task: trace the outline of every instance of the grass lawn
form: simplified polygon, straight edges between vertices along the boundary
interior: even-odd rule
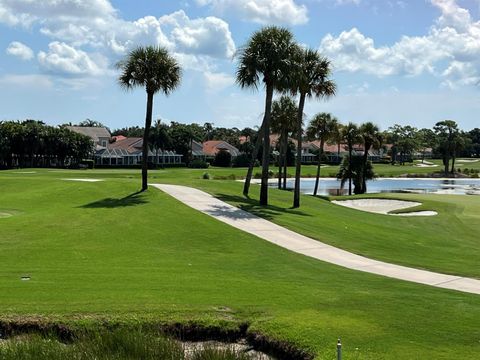
[[[63,171],[33,170],[37,173],[25,174],[14,171],[0,173],[0,212],[10,212],[13,216],[0,219],[0,318],[41,317],[73,321],[112,319],[128,322],[149,321],[196,321],[207,324],[249,322],[251,329],[279,339],[289,341],[316,354],[318,359],[333,359],[336,337],[342,337],[346,359],[431,359],[474,358],[480,351],[480,297],[463,293],[414,284],[345,269],[292,253],[228,226],[193,210],[155,189],[136,195],[139,184],[138,171]],[[273,207],[263,211],[263,215],[298,231],[309,232],[336,245],[394,259],[448,271],[451,263],[457,273],[470,268],[473,275],[478,274],[478,262],[467,230],[478,232],[478,202],[457,204],[453,197],[440,197],[425,204],[439,208],[440,215],[429,224],[426,219],[401,219],[362,213],[329,204],[324,200],[303,196],[303,208],[296,213],[288,209],[291,193],[271,191]],[[151,173],[151,181],[178,183],[199,187],[258,212],[252,204],[236,197],[242,185],[232,181],[199,180],[203,171],[170,169]],[[447,230],[447,225],[457,232],[456,241],[446,238],[436,248],[433,236]],[[380,242],[373,232],[386,234],[391,234],[402,234],[395,243],[390,242],[378,249]],[[98,177],[107,181],[91,183],[60,180],[67,177],[74,178]],[[213,170],[208,172],[231,174],[231,169]],[[422,246],[426,248],[424,261],[417,253]],[[31,281],[20,281],[21,275],[31,275]],[[379,228],[361,237],[371,227]],[[347,230],[337,225],[346,222]],[[415,244],[424,238],[425,244]]]

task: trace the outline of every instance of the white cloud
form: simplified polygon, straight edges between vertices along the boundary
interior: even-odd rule
[[[213,92],[217,92],[222,90],[234,84],[235,80],[233,76],[229,74],[220,72],[221,73],[208,72],[207,70],[204,74],[206,86],[209,91]]]
[[[26,45],[20,42],[15,41],[10,43],[6,50],[6,53],[10,55],[18,57],[23,60],[31,60],[34,56],[32,49]]]
[[[0,77],[0,84],[3,86],[10,86],[30,88],[50,88],[54,85],[52,81],[47,75],[31,74],[24,75],[14,74],[4,75],[4,76]]]
[[[425,36],[404,36],[397,42],[390,46],[376,47],[373,39],[364,35],[356,28],[340,33],[337,37],[329,34],[322,39],[320,46],[320,51],[331,59],[336,70],[352,72],[359,71],[379,76],[400,75],[415,76],[426,73],[432,74],[441,78],[444,83],[451,87],[456,83],[464,85],[475,84],[480,80],[480,21],[474,22],[467,10],[462,8],[453,0],[431,0],[432,4],[441,11],[441,15]]]
[[[341,5],[352,4],[359,5],[361,2],[361,0],[335,0],[335,2],[337,5]]]
[[[77,49],[64,43],[56,42],[49,43],[49,52],[39,52],[37,57],[40,65],[44,70],[50,73],[61,75],[82,76],[82,75],[91,76],[100,76],[108,74],[108,64],[106,59],[100,55],[96,55],[96,61],[92,60],[90,56],[86,52]]]
[[[271,23],[293,25],[300,25],[308,22],[308,12],[306,6],[297,4],[294,0],[196,0],[197,4],[201,6],[210,6],[214,11],[222,14],[228,12],[240,17],[242,20],[251,21],[263,24],[267,24]]]

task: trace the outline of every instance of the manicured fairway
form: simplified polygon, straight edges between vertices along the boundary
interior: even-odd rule
[[[289,341],[316,353],[319,359],[333,359],[336,337],[343,338],[346,359],[474,358],[480,351],[478,320],[480,316],[480,297],[446,290],[432,288],[347,270],[294,254],[222,224],[183,205],[154,188],[143,194],[134,194],[139,185],[137,171],[67,171],[51,172],[39,170],[36,174],[0,173],[0,210],[12,212],[13,216],[0,219],[0,312],[2,317],[41,316],[56,319],[115,319],[128,322],[143,321],[197,321],[209,324],[249,321],[252,328],[275,338]],[[243,202],[235,197],[242,185],[231,181],[199,180],[201,173],[181,169],[152,172],[152,180],[190,184],[230,198],[231,202]],[[274,205],[264,215],[293,227],[294,218],[299,224],[313,217],[311,211],[331,210],[324,200],[303,197],[306,207],[295,213],[284,207],[291,194],[272,191]],[[97,177],[106,181],[92,183],[60,180],[65,177],[78,178]],[[352,210],[341,208],[340,216],[352,222]],[[20,281],[22,275],[31,275],[31,281]],[[457,261],[458,268],[467,268],[466,262]],[[467,216],[476,219],[478,212]],[[333,231],[325,228],[325,235]],[[457,222],[467,222],[462,217]]]

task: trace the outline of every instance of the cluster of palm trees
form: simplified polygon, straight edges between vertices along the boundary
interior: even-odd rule
[[[285,155],[289,136],[296,136],[296,162],[293,207],[300,207],[300,183],[302,151],[304,108],[307,99],[326,99],[336,94],[336,84],[331,78],[331,64],[328,59],[320,55],[318,51],[300,46],[289,29],[275,26],[267,26],[253,33],[245,46],[239,50],[236,82],[242,88],[265,87],[265,106],[263,119],[252,155],[244,187],[244,194],[248,196],[254,163],[260,148],[262,149],[262,170],[260,194],[260,205],[268,205],[268,188],[270,157],[270,135],[274,118],[273,130],[280,135],[280,153]],[[153,97],[158,91],[168,95],[179,86],[182,71],[176,60],[162,47],[147,46],[138,48],[130,52],[125,59],[117,64],[120,71],[119,84],[127,90],[137,87],[143,87],[147,94],[147,104],[144,134],[144,139],[149,139],[152,120]],[[337,120],[327,114],[318,114],[310,124],[308,132],[311,136],[320,139],[321,149],[319,156],[315,193],[317,192],[323,146],[328,139],[344,139],[350,151],[348,171],[351,192],[351,180],[354,170],[352,166],[352,147],[362,137],[365,141],[365,160],[360,169],[355,170],[361,178],[361,188],[366,190],[366,175],[368,148],[376,144],[376,138],[371,136],[371,132],[378,131],[374,124],[366,124],[359,129],[353,124],[346,125],[341,132]],[[148,141],[143,141],[142,179],[142,191],[148,188],[147,173]],[[286,182],[286,156],[280,155],[279,183],[283,178],[283,187]],[[163,144],[163,129],[157,124],[153,138],[158,139]],[[283,94],[276,105],[273,101],[274,93]],[[299,100],[296,104],[291,95]]]
[[[331,71],[331,65],[328,59],[324,58],[315,50],[301,47],[294,39],[293,35],[288,29],[275,26],[267,26],[255,32],[244,47],[239,52],[239,62],[236,75],[236,82],[243,88],[252,88],[256,89],[263,84],[266,93],[264,117],[260,129],[261,134],[255,148],[259,149],[261,145],[263,150],[262,163],[262,171],[260,195],[260,205],[268,205],[268,191],[271,119],[273,96],[275,92],[298,96],[297,113],[294,126],[297,143],[295,181],[293,207],[300,207],[300,184],[304,109],[306,98],[327,98],[335,95],[337,85],[330,79]],[[251,165],[247,174],[244,190],[244,194],[248,195],[250,181],[254,160],[259,150],[253,152]]]

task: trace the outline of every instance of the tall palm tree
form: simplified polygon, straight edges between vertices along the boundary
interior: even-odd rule
[[[341,150],[341,146],[344,139],[343,140],[343,135],[342,130],[344,125],[340,123],[338,123],[336,128],[332,135],[330,140],[332,145],[335,144],[337,147],[337,158],[340,164],[341,161],[340,156]]]
[[[297,46],[294,41],[293,35],[288,29],[274,26],[269,26],[261,29],[253,34],[245,46],[239,52],[239,62],[236,74],[236,82],[243,88],[252,88],[257,89],[262,81],[266,90],[265,108],[263,121],[261,127],[263,138],[262,169],[262,173],[260,197],[260,205],[268,205],[268,177],[270,154],[270,124],[272,101],[274,91],[280,88],[290,73],[294,62],[293,55],[297,50]]]
[[[353,152],[353,146],[359,141],[359,137],[358,126],[350,121],[347,125],[343,126],[342,131],[343,138],[347,146],[349,155],[348,156],[348,168],[349,190],[349,195],[352,195],[352,180],[353,172],[352,174],[353,164],[352,154]]]
[[[165,153],[166,149],[172,147],[172,140],[169,134],[169,129],[167,124],[161,123],[160,119],[156,120],[150,133],[150,143],[156,151],[156,159],[158,162],[158,150],[162,150],[162,168],[165,164]]]
[[[130,90],[136,87],[141,87],[145,88],[147,95],[147,100],[145,126],[143,138],[142,161],[142,192],[148,188],[148,145],[149,133],[152,120],[153,104],[153,96],[158,92],[163,92],[166,96],[179,86],[181,77],[181,69],[178,63],[168,52],[165,48],[152,46],[146,47],[139,47],[131,51],[124,60],[119,62],[117,65],[121,72],[118,81],[121,87]]]
[[[297,108],[293,99],[289,96],[283,95],[280,99],[273,102],[271,118],[272,122],[272,132],[279,134],[279,138],[278,142],[279,148],[279,154],[278,163],[279,167],[278,184],[278,188],[282,189],[282,168],[283,170],[284,189],[286,186],[286,173],[287,161],[288,141],[289,137],[296,129],[296,124]]]
[[[319,181],[320,177],[321,161],[324,151],[324,146],[327,141],[332,138],[336,131],[338,127],[338,120],[329,113],[319,113],[312,119],[307,129],[307,137],[311,140],[319,140],[320,144],[318,158],[316,178],[314,190],[313,195],[316,196],[318,191]]]
[[[300,49],[296,55],[296,66],[293,70],[294,80],[290,85],[290,91],[299,94],[299,101],[297,117],[297,148],[296,161],[295,182],[293,208],[298,208],[300,205],[300,186],[301,164],[303,129],[303,112],[306,98],[314,98],[321,99],[328,98],[335,95],[336,91],[336,85],[334,81],[329,79],[331,72],[331,65],[329,60],[321,56],[316,50],[308,49]]]
[[[378,126],[370,122],[366,122],[361,125],[359,129],[359,134],[362,141],[363,142],[364,152],[362,159],[363,170],[362,174],[366,174],[367,172],[368,154],[371,149],[379,149],[382,143],[383,138]],[[366,176],[362,176],[361,193],[366,193],[367,189],[366,180]]]

